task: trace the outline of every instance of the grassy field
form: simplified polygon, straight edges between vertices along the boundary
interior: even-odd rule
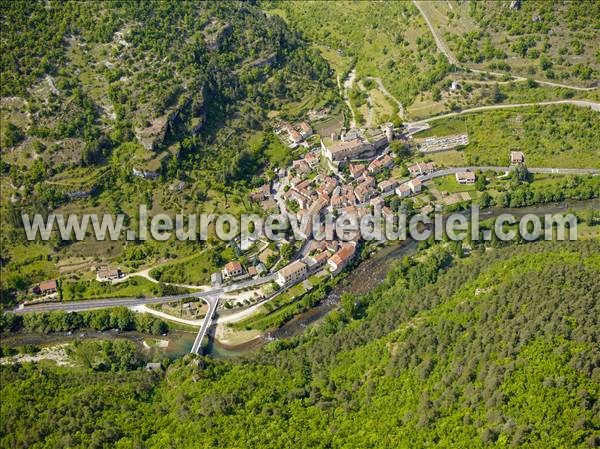
[[[32,243],[25,245],[18,245],[12,248],[10,252],[3,253],[3,257],[8,257],[8,263],[2,264],[1,271],[2,285],[17,285],[23,288],[42,281],[55,278],[59,275],[58,270],[55,264],[48,256],[50,249],[47,245]]]
[[[445,192],[451,193],[462,192],[471,192],[475,191],[475,185],[462,185],[457,182],[454,175],[448,176],[437,178],[433,181],[434,186],[439,190]]]
[[[467,164],[464,151],[452,150],[449,151],[441,152],[424,155],[420,155],[415,159],[420,162],[427,161],[431,161],[435,163],[439,167],[459,167],[466,166]]]
[[[270,163],[276,167],[285,167],[291,164],[292,156],[292,150],[283,144],[281,140],[277,136],[272,133],[259,132],[253,135],[248,141],[248,145],[251,150],[255,151],[262,148]]]
[[[320,50],[321,54],[329,63],[337,75],[342,75],[347,72],[350,68],[352,64],[352,58],[344,55],[340,52],[332,49],[324,45],[315,45]]]
[[[222,267],[214,262],[219,259],[225,263],[235,258],[232,248],[228,247],[219,254],[218,258],[214,257],[214,252],[206,250],[200,253],[181,259],[174,263],[162,265],[151,272],[152,276],[161,281],[194,285],[203,285],[208,283],[210,279],[210,275]]]
[[[416,138],[436,137],[458,134],[463,134],[467,132],[467,116],[458,116],[447,119],[443,119],[438,121],[432,122],[432,126],[429,129],[422,131],[415,135]]]
[[[327,119],[322,120],[313,124],[314,132],[319,135],[323,137],[330,137],[333,132],[338,133],[343,126],[344,120],[343,113],[339,112],[340,113],[330,115]]]
[[[462,132],[466,129],[469,134],[470,143],[464,149],[465,162],[469,165],[486,165],[503,166],[508,164],[510,150],[524,151],[526,158],[526,164],[531,167],[596,168],[600,167],[600,148],[596,139],[600,132],[600,122],[597,118],[598,113],[589,109],[566,105],[548,106],[496,111],[486,111],[443,119],[433,123],[432,128],[416,135],[415,137],[440,136]],[[444,160],[444,152],[435,157]]]
[[[71,282],[63,282],[62,288],[64,300],[73,300],[99,298],[120,297],[147,297],[156,295],[158,293],[157,284],[146,279],[135,276],[117,284],[105,283],[101,283],[94,280]]]

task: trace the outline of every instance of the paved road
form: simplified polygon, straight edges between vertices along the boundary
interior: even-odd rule
[[[489,170],[501,172],[507,172],[513,170],[515,166],[469,166],[467,167],[458,167],[439,170],[429,174],[420,176],[419,178],[422,182],[426,182],[436,178],[454,174],[461,172],[470,171],[474,172],[478,170],[483,171],[487,171]],[[578,169],[556,168],[528,168],[528,171],[532,173],[557,174],[593,175],[600,174],[600,169]]]
[[[413,3],[419,11],[421,15],[424,19],[432,34],[439,51],[444,54],[450,63],[454,65],[473,72],[487,74],[497,76],[503,76],[507,75],[516,81],[526,81],[527,78],[511,75],[505,73],[476,69],[472,69],[468,67],[461,65],[451,53],[437,33],[429,18],[422,7],[421,2],[413,0]],[[589,91],[597,89],[597,87],[582,87],[569,85],[536,79],[535,81],[540,84],[556,87],[560,87],[570,89],[581,91]]]
[[[553,101],[549,101],[530,103],[502,104],[483,106],[466,109],[460,111],[448,113],[405,124],[407,128],[415,127],[415,130],[409,133],[415,133],[423,129],[420,125],[424,125],[430,122],[463,114],[488,110],[514,108],[549,105],[568,104],[574,105],[580,107],[588,107],[595,111],[600,112],[600,103],[584,100],[557,100]]]
[[[219,294],[215,294],[208,297],[203,298],[209,305],[209,309],[204,319],[199,331],[193,344],[190,352],[194,354],[198,354],[201,347],[202,341],[211,324],[213,315],[217,309],[219,300]]]
[[[270,282],[275,279],[275,275],[271,274],[260,278],[242,281],[219,288],[212,288],[207,291],[157,297],[135,298],[112,298],[63,302],[45,303],[23,306],[13,310],[14,313],[46,312],[61,310],[64,311],[80,311],[96,309],[119,307],[119,306],[132,307],[147,304],[159,304],[173,302],[186,298],[195,297],[204,299],[208,299],[221,294],[247,288],[250,288]]]
[[[47,312],[60,310],[69,312],[74,311],[80,311],[98,309],[123,306],[130,307],[146,304],[158,304],[178,301],[178,300],[191,297],[202,297],[206,293],[188,293],[188,294],[164,296],[160,297],[140,298],[112,298],[88,300],[59,302],[35,304],[21,307],[13,310],[16,313],[43,312]]]

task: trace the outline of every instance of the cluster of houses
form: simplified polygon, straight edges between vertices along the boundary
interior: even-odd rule
[[[55,294],[58,290],[58,280],[52,279],[41,282],[33,287],[31,291],[34,295],[45,296]],[[99,282],[110,282],[122,278],[123,274],[119,268],[114,268],[102,267],[96,270],[96,280]]]
[[[307,176],[310,172],[303,171],[303,164],[296,163],[288,178],[289,189],[281,195],[286,202],[295,202],[298,206],[297,217],[301,220],[303,215],[315,216],[327,211],[338,215],[349,214],[360,216],[370,212],[372,206],[383,205],[385,197],[393,194],[399,184],[394,178],[386,178],[379,181],[374,177],[386,169],[391,169],[394,165],[393,159],[387,154],[377,158],[367,165],[362,163],[349,163],[350,179],[342,181],[336,177],[317,173],[315,177]],[[415,182],[411,194],[420,191]]]
[[[387,123],[379,129],[373,129],[365,131],[354,129],[342,133],[339,137],[333,133],[330,139],[321,139],[321,145],[322,153],[327,160],[334,164],[351,160],[372,158],[380,149],[385,147],[393,140],[394,136],[393,124]]]
[[[339,274],[352,260],[356,254],[357,241],[339,242],[337,240],[329,241],[322,240],[316,241],[311,241],[310,251],[308,255],[301,259],[292,262],[277,272],[276,282],[282,287],[293,284],[326,267],[333,275]]]
[[[294,212],[300,221],[307,213],[311,218],[326,212],[341,215],[353,215],[359,218],[370,212],[372,207],[380,207],[384,217],[389,218],[394,214],[385,204],[385,197],[395,194],[401,199],[420,193],[426,176],[438,170],[434,162],[416,163],[408,167],[410,179],[402,182],[392,177],[380,176],[394,167],[394,160],[385,151],[375,158],[378,150],[386,146],[394,137],[392,124],[385,124],[379,133],[351,130],[341,134],[339,139],[334,135],[327,141],[321,139],[321,150],[307,152],[303,158],[293,161],[292,166],[286,173],[280,173],[280,185],[289,186],[280,196],[285,203],[294,202],[299,206]],[[354,258],[360,236],[351,241],[311,240],[305,257],[293,261],[277,272],[276,281],[282,287],[292,285],[325,268],[333,275],[340,273]],[[255,272],[245,271],[240,262],[229,262],[218,276],[225,280],[231,279],[236,280],[253,276]],[[475,172],[467,171],[455,173],[456,181],[460,184],[474,184],[476,180]],[[262,201],[271,196],[271,186],[267,183],[252,194],[251,200]],[[319,173],[314,170],[324,156],[333,168],[334,175]],[[525,163],[524,153],[513,151],[509,157],[512,165]],[[287,131],[291,140],[298,140],[301,136],[296,128],[288,125],[283,128]],[[308,220],[304,238],[310,239],[312,220]],[[463,144],[467,136],[456,136],[457,141]],[[347,176],[340,173],[341,168],[347,171]]]
[[[381,176],[394,167],[394,159],[385,152],[374,158],[379,149],[387,145],[394,137],[392,124],[385,124],[380,133],[372,131],[366,132],[351,130],[342,134],[338,141],[333,135],[331,141],[321,141],[321,151],[308,151],[302,159],[293,161],[292,166],[280,180],[280,185],[286,185],[287,189],[280,194],[283,204],[296,203],[298,207],[292,212],[286,209],[286,213],[295,213],[299,220],[308,215],[307,227],[303,231],[307,240],[312,234],[312,218],[326,212],[339,215],[352,215],[359,218],[371,211],[373,207],[380,207],[384,217],[392,216],[393,212],[385,205],[385,197],[396,194],[402,199],[422,191],[422,182],[419,177],[434,171],[437,167],[432,163],[419,163],[408,168],[412,179],[402,183],[392,177]],[[355,241],[319,240],[308,241],[308,255],[292,262],[278,271],[276,281],[281,286],[290,285],[304,279],[312,273],[325,268],[334,275],[343,270],[355,256],[358,240],[358,236]],[[332,175],[315,172],[321,158],[325,158],[337,168]],[[264,185],[252,194],[251,199],[258,201],[266,200],[271,193],[270,185]],[[346,175],[341,175],[340,168],[345,170]]]
[[[255,266],[244,267],[240,261],[229,261],[220,272],[213,273],[211,276],[211,285],[214,287],[219,287],[225,283],[239,281],[249,279],[255,279],[266,274],[267,272],[266,268],[261,262]]]
[[[295,260],[277,272],[276,282],[282,287],[294,284],[306,278],[311,274],[317,272],[326,266],[333,275],[339,274],[352,260],[356,252],[357,241],[344,242],[320,240],[312,242],[309,255],[299,260]]]
[[[313,131],[310,125],[306,122],[301,122],[300,124],[294,125],[287,122],[283,122],[275,129],[275,133],[283,137],[290,148],[295,148],[304,142],[304,140],[308,138],[313,135]]]

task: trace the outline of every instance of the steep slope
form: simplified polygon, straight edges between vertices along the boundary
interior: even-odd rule
[[[251,100],[256,110],[248,109],[244,118],[248,128],[257,127],[265,112],[283,102],[301,98],[329,77],[327,66],[310,52],[280,18],[267,16],[254,6],[240,3],[148,3],[4,2],[2,6],[2,76],[3,118],[18,128],[9,139],[4,131],[3,147],[19,146],[24,151],[35,151],[44,161],[96,164],[113,147],[133,139],[139,141],[146,150],[160,150],[169,145],[169,132],[199,133],[202,129],[219,127],[246,100]],[[66,152],[68,142],[74,154]],[[41,151],[42,146],[52,151]]]
[[[277,16],[268,16],[250,2],[1,2],[0,7],[2,34],[0,45],[2,88],[0,102],[1,135],[0,204],[7,213],[2,213],[3,267],[12,262],[18,267],[38,265],[35,270],[15,270],[0,281],[0,292],[58,276],[58,262],[92,254],[105,262],[124,255],[119,264],[149,260],[164,248],[130,249],[144,256],[133,258],[125,254],[124,242],[79,246],[74,242],[53,242],[33,248],[25,241],[20,220],[21,213],[124,213],[134,218],[139,204],[145,204],[156,213],[226,212],[237,214],[251,207],[246,200],[249,189],[264,183],[263,174],[272,164],[267,145],[250,144],[272,129],[271,117],[293,104],[294,108],[288,119],[303,118],[308,109],[336,103],[334,85],[328,64]],[[173,249],[179,255],[189,255],[198,249],[196,244]],[[45,260],[41,264],[29,257],[34,254]],[[281,152],[289,158],[290,150],[282,146]],[[7,279],[15,274],[18,282]]]
[[[222,362],[205,359],[179,361],[161,381],[149,374],[119,375],[120,383],[106,383],[114,374],[81,372],[47,367],[3,368],[2,443],[7,446],[46,439],[39,447],[101,447],[106,444],[155,448],[168,447],[481,447],[492,446],[531,447],[592,447],[598,444],[599,419],[598,310],[600,262],[600,242],[540,243],[490,250],[453,263],[448,252],[434,247],[420,262],[404,260],[373,294],[343,302],[344,307],[307,335],[290,341],[276,342],[256,359],[238,363]]]
[[[381,78],[386,89],[405,106],[410,105],[417,95],[429,90],[443,79],[452,68],[442,54],[438,52],[433,39],[417,8],[410,2],[403,1],[385,2],[363,2],[325,1],[298,2],[272,1],[265,3],[265,7],[270,7],[303,33],[312,42],[319,46],[322,53],[337,71],[341,79],[345,79],[351,68],[355,68],[358,79],[369,76]]]
[[[597,51],[599,42],[597,30],[600,11],[598,3],[593,1],[581,1],[577,2],[559,1],[551,2],[530,0],[513,2],[505,1],[465,2],[452,1],[442,2],[428,1],[418,2],[419,6],[429,19],[438,37],[449,51],[450,58],[456,60],[459,65],[465,65],[471,68],[505,72],[511,75],[530,77],[551,83],[591,87],[597,86],[598,73],[600,61]]]

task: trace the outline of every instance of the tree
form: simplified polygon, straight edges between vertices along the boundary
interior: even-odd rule
[[[24,134],[22,132],[17,126],[10,122],[8,122],[5,128],[2,140],[2,147],[13,147],[17,145],[24,138]]]
[[[357,308],[357,304],[355,296],[350,293],[346,292],[342,294],[340,301],[341,301],[342,309],[344,316],[350,318],[354,318]]]
[[[161,335],[167,332],[168,330],[168,325],[164,322],[161,320],[155,319],[152,324],[150,331],[153,335]]]
[[[477,191],[484,191],[486,188],[487,181],[486,177],[483,173],[479,172],[476,175],[475,187]]]
[[[122,307],[113,311],[111,317],[111,327],[120,329],[121,330],[130,330],[134,325],[133,313],[127,308]]]
[[[506,95],[502,92],[498,84],[495,84],[493,89],[492,92],[492,99],[494,103],[500,103],[506,99]]]
[[[522,164],[516,166],[511,175],[514,182],[518,183],[521,182],[530,182],[531,178],[531,175],[528,170],[526,166]]]
[[[482,208],[487,208],[491,206],[493,202],[493,199],[491,195],[487,192],[483,192],[480,198],[479,199],[479,203]]]
[[[463,246],[461,241],[457,241],[456,243],[455,250],[455,256],[460,259],[464,257],[464,253]]]
[[[110,313],[106,310],[101,310],[92,315],[89,324],[91,328],[98,330],[105,330],[109,328],[111,323],[111,318]]]
[[[294,251],[294,247],[292,245],[288,243],[284,243],[281,247],[280,252],[281,257],[285,259],[285,260],[289,260],[292,256]]]
[[[410,146],[406,143],[402,142],[398,140],[395,140],[390,143],[390,148],[391,150],[398,158],[403,159],[409,157],[411,153],[410,150]]]

